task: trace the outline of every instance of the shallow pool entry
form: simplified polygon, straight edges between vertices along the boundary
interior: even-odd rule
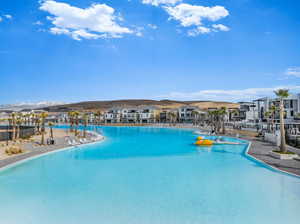
[[[193,144],[197,136],[192,130],[186,130],[139,127],[105,127],[99,128],[107,138],[103,143],[79,147],[71,150],[48,155],[16,166],[0,173],[0,223],[7,224],[81,224],[90,223],[129,224],[238,224],[281,223],[298,224],[300,219],[300,178],[293,177],[268,169],[263,165],[247,158],[244,154],[247,144],[227,145],[213,145],[209,147],[199,147]],[[239,141],[229,138],[225,141]]]

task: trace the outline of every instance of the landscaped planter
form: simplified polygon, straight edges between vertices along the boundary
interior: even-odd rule
[[[287,160],[296,158],[299,156],[296,154],[285,154],[279,153],[272,151],[270,151],[269,154],[270,155],[275,158],[283,160]]]

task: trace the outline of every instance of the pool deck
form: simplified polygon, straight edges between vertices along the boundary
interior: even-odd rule
[[[273,150],[278,148],[277,146],[271,143],[266,142],[257,138],[242,136],[241,138],[252,142],[251,146],[248,152],[249,155],[254,157],[259,160],[277,169],[293,174],[300,176],[300,160],[291,159],[289,160],[283,160],[277,159],[269,155],[269,152]],[[287,146],[289,151],[295,152],[299,157],[300,159],[300,149],[295,148],[290,146]]]
[[[104,140],[104,137],[98,134],[91,132],[90,131],[87,135],[87,141],[86,143],[74,146],[68,144],[68,143],[65,139],[68,135],[64,134],[62,130],[56,129],[54,130],[55,135],[58,131],[58,136],[54,136],[55,141],[55,145],[37,145],[36,143],[32,142],[27,142],[22,144],[22,149],[24,149],[25,153],[9,156],[5,158],[0,159],[0,169],[3,169],[10,166],[22,161],[45,154],[70,148],[78,146],[83,145],[89,144],[102,141]],[[95,140],[94,137],[99,137],[99,139]]]

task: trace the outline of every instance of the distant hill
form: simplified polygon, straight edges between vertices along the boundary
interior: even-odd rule
[[[51,112],[65,112],[74,110],[81,111],[104,111],[110,108],[115,107],[125,107],[148,106],[155,106],[162,109],[167,109],[176,108],[187,105],[194,106],[198,106],[199,108],[204,110],[210,108],[218,108],[222,107],[233,108],[238,108],[240,104],[228,102],[206,101],[185,101],[163,100],[156,100],[134,99],[127,99],[129,100],[124,100],[102,101],[88,101],[76,103],[59,105],[49,106],[39,108]]]
[[[49,107],[61,104],[64,104],[60,102],[49,102],[45,101],[43,102],[30,103],[26,103],[8,104],[4,104],[0,105],[0,111],[4,112],[7,111],[17,111],[30,110],[37,109],[43,107]]]

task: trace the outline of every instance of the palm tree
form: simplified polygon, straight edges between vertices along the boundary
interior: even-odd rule
[[[34,113],[30,113],[29,120],[30,125],[35,125],[35,114]]]
[[[285,133],[284,120],[284,98],[287,98],[289,95],[289,90],[287,89],[279,89],[275,91],[274,92],[278,98],[279,96],[280,103],[279,107],[280,115],[280,136],[281,140],[280,147],[280,151],[283,153],[287,152],[286,145]]]
[[[50,138],[53,139],[54,138],[53,133],[53,129],[54,123],[53,122],[49,122],[48,125],[50,129]]]
[[[234,129],[236,126],[237,115],[238,117],[240,113],[238,109],[233,109],[235,110],[231,111],[232,116],[233,114],[232,120],[233,118],[233,124],[234,122],[233,127]]]
[[[226,107],[222,107],[218,110],[218,114],[220,117],[219,119],[221,123],[221,125],[220,125],[222,129],[221,133],[224,134],[225,134],[226,130],[225,129],[225,117],[227,114],[227,109]]]
[[[44,145],[44,141],[45,129],[45,120],[48,116],[48,113],[44,112],[43,111],[40,115],[41,121],[41,134],[42,136],[41,141],[41,145]]]
[[[170,119],[170,121],[173,125],[176,121],[177,119],[177,114],[174,112],[168,112]]]
[[[197,125],[198,121],[199,113],[198,111],[193,110],[191,114],[192,114],[193,120],[193,125]]]
[[[16,124],[15,139],[21,138],[20,137],[20,131],[21,127],[20,127],[23,121],[21,116],[19,115],[16,120]]]
[[[272,105],[269,110],[271,114],[271,118],[272,120],[271,125],[272,123],[272,130],[274,134],[275,131],[275,126],[274,128],[275,118],[276,112],[278,111],[275,105]]]
[[[68,116],[70,124],[70,132],[73,132],[74,122],[74,113],[75,112],[71,111],[69,113],[68,111]]]
[[[101,111],[98,111],[94,113],[94,119],[93,123],[97,125],[99,125],[101,123],[101,119],[102,113]]]
[[[14,112],[9,116],[11,116],[10,120],[11,118],[12,130],[12,138],[13,142],[15,139],[16,125],[16,113]]]
[[[38,134],[40,134],[40,128],[41,120],[38,115],[35,115],[35,123],[36,129]]]
[[[270,110],[268,112],[267,110],[264,114],[264,117],[267,118],[267,127],[269,133],[270,131],[270,120],[272,113]]]
[[[208,125],[211,127],[212,131],[217,132],[218,128],[218,115],[217,117],[218,113],[217,110],[212,110],[214,111],[208,111]]]
[[[75,136],[79,135],[78,134],[79,119],[79,117],[80,113],[78,111],[74,111],[73,114],[73,118],[75,122]]]
[[[83,137],[86,138],[86,130],[88,122],[88,114],[84,113],[86,114],[83,114],[83,120],[84,126]]]

